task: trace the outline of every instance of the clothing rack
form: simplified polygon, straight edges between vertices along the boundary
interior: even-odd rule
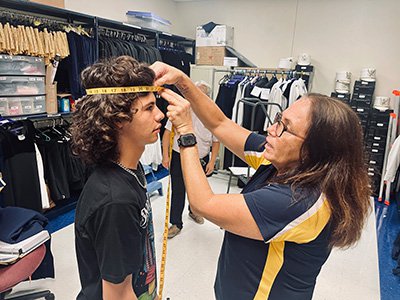
[[[95,17],[97,22],[98,34],[102,36],[107,36],[107,35],[111,37],[116,38],[123,40],[129,40],[137,42],[146,43],[153,41],[151,44],[155,46],[156,32],[150,29],[143,29],[138,26],[133,25],[116,21]]]
[[[115,38],[127,41],[132,41],[142,43],[146,43],[147,41],[147,36],[143,34],[130,32],[126,30],[118,30],[106,28],[99,28],[98,31],[99,35],[102,36],[106,37]]]
[[[188,38],[168,33],[164,32],[157,32],[156,45],[157,49],[163,50],[164,46],[168,45],[168,42],[174,46],[176,47],[180,47],[182,50],[186,51],[187,49],[191,49],[191,54],[193,58],[192,62],[194,65],[195,61],[195,53],[196,49],[195,40],[193,39]]]
[[[274,106],[278,108],[282,113],[282,108],[279,104],[275,103],[268,103],[270,102],[260,100],[254,103],[254,98],[243,98],[239,100],[239,103],[243,103],[243,105],[247,105],[252,108],[251,117],[251,124],[250,131],[254,131],[254,127],[256,108],[260,107],[268,121],[268,124],[271,125],[273,124],[273,119],[269,115],[267,111],[267,107],[271,107]],[[245,173],[240,172],[239,176],[233,171],[237,169],[233,169],[235,161],[235,156],[232,152],[232,167],[229,168],[229,177],[228,182],[227,193],[229,193],[232,176],[236,176],[242,180],[246,184],[251,174],[250,170],[250,166],[244,168],[247,169]],[[239,107],[237,104],[236,111],[236,118],[233,122],[237,123],[237,119]],[[246,176],[242,175],[246,174]]]
[[[297,72],[291,69],[277,68],[263,68],[243,67],[236,67],[231,71],[235,74],[239,74],[258,75],[266,75],[268,74],[279,75],[279,74],[283,76],[284,75],[295,76]]]
[[[162,39],[160,40],[159,49],[168,50],[170,50],[185,51],[184,47],[178,42],[174,41],[170,41]]]
[[[32,121],[38,121],[56,118],[65,118],[63,119],[71,118],[72,116],[72,114],[68,112],[68,113],[48,114],[44,113],[40,114],[24,115],[20,116],[10,116],[6,118],[8,118],[15,121],[28,119]]]
[[[297,65],[295,69],[275,68],[264,68],[242,67],[236,67],[231,71],[234,72],[238,72],[235,74],[254,75],[263,75],[272,74],[276,76],[281,76],[286,75],[292,77],[299,78],[303,78],[303,76],[307,77],[309,78],[304,80],[306,80],[306,85],[309,93],[311,91],[313,78],[313,68],[311,65],[311,71],[302,71],[304,70],[298,71],[297,69]]]
[[[258,100],[260,101],[254,102],[254,98],[243,98],[238,101],[246,105],[248,105],[252,107],[251,120],[251,126],[249,130],[254,131],[255,116],[256,108],[259,107],[261,108],[264,114],[268,120],[268,124],[272,126],[273,120],[269,115],[267,111],[266,106],[276,106],[282,113],[283,109],[279,104],[275,103],[270,103],[266,101]],[[237,122],[238,111],[239,109],[239,104],[236,108],[236,118],[235,122]]]
[[[29,15],[11,11],[0,11],[0,21],[5,23],[7,22],[13,25],[22,25],[36,27],[44,26],[51,29],[58,28],[53,30],[62,30],[62,26],[70,25],[69,23],[58,20],[46,18],[41,16]]]
[[[80,22],[78,23],[94,24],[94,17],[86,14],[71,11],[51,6],[49,6],[33,2],[24,1],[6,0],[2,0],[0,3],[0,7],[6,8],[9,11],[22,14],[24,13],[35,16],[43,18],[49,18],[53,19],[56,18],[60,20],[66,20],[70,24]]]
[[[43,128],[53,127],[58,125],[62,126],[63,125],[69,125],[69,122],[62,116],[52,116],[54,117],[49,117],[38,119],[31,119],[31,120],[33,123],[34,127],[38,129]]]

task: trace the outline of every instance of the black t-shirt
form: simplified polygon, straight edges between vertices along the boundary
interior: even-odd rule
[[[75,221],[75,241],[80,279],[82,288],[76,299],[102,299],[102,279],[115,284],[121,283],[128,275],[132,273],[132,285],[137,297],[145,299],[154,299],[156,295],[156,264],[154,246],[154,235],[152,219],[151,205],[145,189],[140,186],[134,176],[115,164],[111,163],[96,168],[88,180],[82,192],[77,205]]]

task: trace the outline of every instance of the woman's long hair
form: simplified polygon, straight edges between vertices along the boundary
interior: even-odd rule
[[[340,101],[321,94],[310,93],[304,96],[311,101],[311,115],[310,126],[301,149],[301,160],[297,168],[276,179],[277,182],[292,184],[293,189],[302,188],[318,188],[324,193],[330,205],[331,211],[331,221],[332,235],[330,241],[331,246],[343,248],[351,246],[359,239],[371,207],[370,197],[371,193],[370,180],[367,172],[367,168],[362,131],[358,117],[347,104]]]
[[[119,130],[117,124],[131,121],[135,112],[132,109],[132,105],[137,98],[144,96],[149,93],[129,93],[125,94],[108,94],[86,95],[76,104],[76,110],[73,115],[73,122],[70,129],[72,133],[72,147],[73,153],[79,155],[82,160],[89,164],[98,164],[105,163],[111,160],[117,160],[119,156],[117,145],[118,132]],[[112,87],[145,86],[152,85],[155,77],[154,73],[147,65],[140,63],[131,57],[127,56],[121,56],[96,63],[81,72],[82,84],[85,89],[101,87]]]

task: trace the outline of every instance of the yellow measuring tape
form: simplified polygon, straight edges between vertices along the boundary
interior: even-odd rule
[[[171,180],[171,176],[169,176],[168,187],[167,191],[166,204],[166,208],[164,228],[163,238],[162,251],[161,263],[160,272],[159,291],[158,294],[159,300],[162,300],[162,295],[164,286],[166,261],[167,251],[168,228],[169,222],[170,210]],[[169,149],[168,149],[170,161],[170,163],[172,159],[172,155],[173,141],[175,133],[174,134],[174,129],[172,126],[171,131],[169,145]],[[169,170],[170,172],[170,167]]]
[[[87,95],[106,94],[117,94],[132,93],[153,92],[158,92],[164,89],[163,87],[159,86],[133,86],[131,87],[105,87],[86,89],[86,91]]]

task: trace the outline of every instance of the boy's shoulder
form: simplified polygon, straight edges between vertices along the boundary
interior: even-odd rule
[[[79,198],[76,210],[76,221],[82,225],[96,213],[109,206],[117,204],[120,206],[134,206],[139,210],[142,205],[141,203],[145,201],[137,190],[125,180],[125,176],[119,169],[112,166],[99,166],[93,171],[83,189]]]

